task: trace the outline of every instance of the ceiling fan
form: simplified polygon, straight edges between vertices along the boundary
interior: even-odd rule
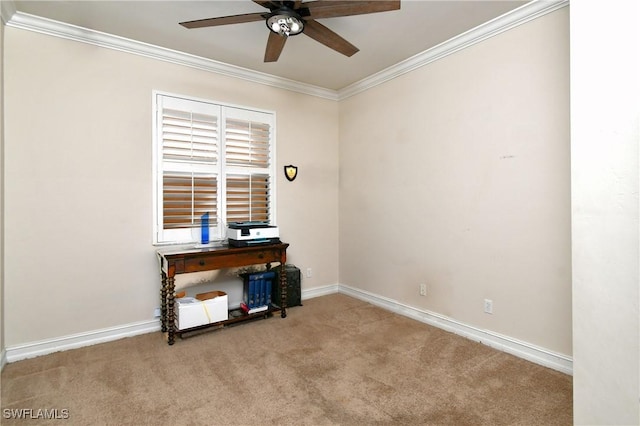
[[[189,29],[259,21],[264,19],[270,31],[263,62],[274,62],[278,60],[288,37],[302,33],[336,51],[349,57],[356,53],[359,49],[325,26],[316,21],[316,19],[337,17],[382,12],[400,9],[400,0],[384,1],[379,0],[369,1],[345,0],[284,1],[266,0],[253,0],[253,2],[268,9],[269,12],[250,13],[182,22],[179,24]]]

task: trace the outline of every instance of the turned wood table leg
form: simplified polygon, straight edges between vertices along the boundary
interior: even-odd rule
[[[168,284],[167,289],[167,319],[168,343],[169,345],[173,345],[175,341],[175,312],[174,308],[175,294],[175,278],[171,276],[167,279]]]
[[[280,265],[280,277],[281,299],[281,318],[286,318],[287,314],[286,315],[287,297],[287,280],[285,264],[283,261]]]
[[[160,314],[161,318],[161,328],[162,332],[167,332],[167,320],[166,322],[167,314],[167,278],[166,274],[162,271],[162,276],[161,299],[161,310]]]

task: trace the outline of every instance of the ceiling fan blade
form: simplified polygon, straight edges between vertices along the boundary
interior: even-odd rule
[[[269,36],[265,52],[264,62],[276,62],[278,59],[284,47],[287,37],[278,34],[271,31],[269,31]]]
[[[282,6],[281,2],[276,1],[262,0],[253,0],[253,2],[271,10],[276,9],[282,7]]]
[[[182,22],[179,24],[189,29],[196,28],[207,27],[241,23],[259,21],[264,19],[264,13],[251,13],[245,14],[228,16],[204,19],[191,21]]]
[[[306,20],[303,33],[308,36],[330,48],[349,57],[359,51],[359,49],[331,30],[325,26],[314,20]]]
[[[301,5],[301,10],[308,9],[310,18],[316,19],[355,15],[391,11],[400,9],[400,0],[384,1],[365,1],[349,0],[345,1],[323,0],[304,2]]]

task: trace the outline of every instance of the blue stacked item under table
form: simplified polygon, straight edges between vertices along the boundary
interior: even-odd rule
[[[245,313],[254,313],[267,311],[272,304],[272,292],[276,275],[274,271],[267,271],[263,272],[242,274],[244,280],[243,297],[243,303],[241,307]],[[277,302],[277,306],[281,303]]]

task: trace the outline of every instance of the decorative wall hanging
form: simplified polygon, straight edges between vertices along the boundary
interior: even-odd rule
[[[286,177],[289,181],[293,181],[297,177],[297,173],[298,169],[296,166],[292,165],[287,165],[285,166],[284,167],[284,172]]]

